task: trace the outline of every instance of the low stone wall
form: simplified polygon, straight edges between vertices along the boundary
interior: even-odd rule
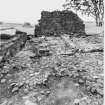
[[[82,20],[76,15],[78,14],[76,14],[71,11],[56,11],[50,12],[46,11],[42,11],[41,15],[41,19],[39,20],[39,24],[35,26],[35,36],[46,35],[55,35],[64,34],[79,33],[77,34],[85,33],[85,25],[84,25]]]
[[[22,34],[17,34],[16,37],[18,37],[14,40],[1,47],[0,52],[0,56],[2,56],[2,58],[1,62],[5,62],[6,60],[14,56],[15,56],[15,54],[21,50],[22,50],[23,46],[24,47],[27,40],[27,34],[25,33],[20,33]]]
[[[0,34],[0,40],[9,40],[13,38],[15,36],[12,36],[8,34]]]

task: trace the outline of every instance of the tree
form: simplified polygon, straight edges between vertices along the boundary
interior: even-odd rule
[[[82,14],[85,14],[89,16],[93,16],[94,17],[96,21],[96,25],[98,26],[102,26],[104,17],[104,0],[66,0],[66,2],[63,6],[65,7],[63,8],[70,9],[74,9],[74,10],[82,12]]]

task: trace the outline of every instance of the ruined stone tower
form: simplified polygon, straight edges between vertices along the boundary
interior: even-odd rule
[[[84,25],[82,20],[76,15],[78,14],[76,14],[71,11],[56,11],[50,12],[46,11],[42,11],[41,15],[41,19],[39,20],[39,24],[35,26],[35,36],[48,35],[55,35],[66,34],[75,33],[82,34],[80,33],[85,33],[85,25]]]

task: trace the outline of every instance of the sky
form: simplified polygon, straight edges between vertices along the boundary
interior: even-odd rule
[[[65,0],[0,0],[0,21],[14,23],[20,23],[29,22],[35,24],[33,23],[37,23],[37,19],[38,20],[40,19],[41,11],[44,10],[52,11],[55,10],[60,10],[65,9],[61,6],[65,3]],[[85,20],[91,21],[92,19],[93,18],[89,18],[85,16],[82,16],[80,14],[80,18],[81,16],[84,21]]]

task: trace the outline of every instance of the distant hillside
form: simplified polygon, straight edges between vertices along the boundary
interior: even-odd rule
[[[10,30],[12,31],[15,29],[22,31],[22,32],[26,32],[27,34],[34,34],[34,26],[31,27],[25,27],[24,24],[18,24],[18,23],[3,23],[3,24],[0,24],[0,31],[3,30],[3,33],[5,33],[6,32],[7,33],[6,31],[9,31],[9,33],[11,33]],[[4,32],[5,31],[5,32]]]

